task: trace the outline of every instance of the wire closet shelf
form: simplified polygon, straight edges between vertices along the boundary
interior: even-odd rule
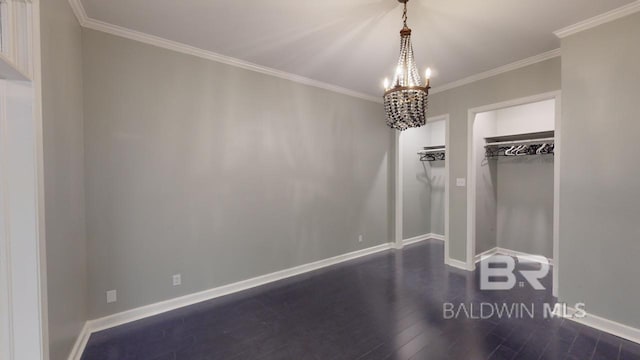
[[[554,155],[555,151],[555,142],[554,131],[541,132],[513,135],[490,137],[485,138],[486,141],[485,150],[487,158],[495,158],[503,156],[519,156]]]
[[[424,148],[417,153],[420,157],[420,161],[426,161],[430,162],[435,161],[444,161],[445,159],[446,150],[445,146],[429,146]]]

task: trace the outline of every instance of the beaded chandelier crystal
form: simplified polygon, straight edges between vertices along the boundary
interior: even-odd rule
[[[411,41],[411,30],[407,25],[407,2],[410,0],[397,0],[405,5],[403,15],[404,26],[400,32],[401,38],[401,44],[400,55],[396,72],[391,87],[387,78],[384,82],[385,93],[384,94],[384,104],[387,120],[387,125],[395,129],[402,131],[410,128],[423,126],[426,122],[426,111],[428,102],[429,79],[432,71],[428,68],[425,75],[426,83],[423,85],[415,63]]]

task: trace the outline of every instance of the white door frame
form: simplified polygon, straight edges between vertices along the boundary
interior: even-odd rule
[[[398,249],[402,249],[404,245],[403,232],[403,172],[402,149],[402,139],[400,131],[395,131],[395,139],[394,143],[395,147],[395,164],[394,168],[395,174],[395,187],[394,191],[395,207],[395,228],[393,246]],[[449,150],[450,138],[450,118],[449,114],[444,114],[427,118],[426,122],[445,121],[445,195],[444,199],[445,223],[444,233],[445,251],[445,255],[444,259],[445,263],[449,257],[449,189],[450,170],[449,161],[450,154]]]
[[[0,358],[10,360],[45,360],[49,359],[45,235],[44,210],[44,184],[41,76],[39,0],[29,0],[33,6],[30,24],[31,42],[27,42],[26,46],[31,46],[32,58],[31,80],[17,83],[4,80],[0,85],[0,286],[0,305],[7,318],[0,325]]]
[[[554,168],[554,207],[553,230],[553,255],[554,261],[552,294],[557,297],[558,293],[559,255],[559,193],[561,150],[561,91],[555,91],[478,107],[469,109],[468,112],[467,145],[468,149],[467,160],[467,172],[468,176],[467,193],[467,242],[466,250],[467,254],[466,263],[467,269],[471,270],[475,269],[476,236],[475,232],[476,224],[476,190],[475,153],[473,143],[473,128],[476,114],[521,105],[548,100],[555,100],[555,145]]]

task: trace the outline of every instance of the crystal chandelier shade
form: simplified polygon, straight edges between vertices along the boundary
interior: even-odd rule
[[[411,41],[411,30],[407,28],[401,31],[401,40],[400,55],[393,84],[394,87],[401,86],[405,87],[418,86],[422,86],[422,81],[418,73],[417,67],[415,63],[412,44]]]
[[[387,124],[390,127],[402,131],[410,128],[423,126],[426,122],[426,112],[428,101],[429,80],[430,70],[427,69],[426,84],[423,84],[415,63],[411,38],[411,31],[406,24],[407,17],[406,12],[406,4],[408,0],[398,0],[404,4],[404,28],[400,31],[401,39],[400,56],[391,87],[386,80],[385,82],[384,107],[386,112]]]

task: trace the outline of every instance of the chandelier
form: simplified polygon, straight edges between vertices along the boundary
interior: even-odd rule
[[[400,32],[401,38],[401,42],[400,55],[397,68],[391,86],[388,79],[384,79],[384,104],[387,120],[387,125],[395,129],[402,131],[410,128],[423,126],[426,122],[426,112],[428,101],[429,79],[431,75],[431,71],[428,67],[425,74],[426,83],[423,85],[415,63],[411,41],[411,30],[407,25],[407,2],[410,0],[397,0],[404,5],[403,18],[404,26]]]

